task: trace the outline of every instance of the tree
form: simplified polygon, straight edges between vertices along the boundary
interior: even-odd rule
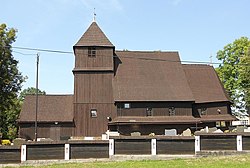
[[[13,55],[12,54],[12,45],[16,38],[16,30],[12,28],[8,29],[6,25],[7,24],[0,24],[0,131],[3,135],[4,138],[8,138],[9,133],[12,126],[15,125],[16,116],[20,113],[20,108],[17,97],[18,97],[18,93],[21,89],[21,85],[24,81],[24,78],[17,68],[18,61],[14,59]]]
[[[32,87],[28,87],[28,88],[23,90],[20,94],[19,98],[22,102],[23,101],[26,95],[35,95],[36,93],[36,88]],[[38,89],[38,94],[40,95],[44,95],[47,93],[44,91],[40,91],[42,90]]]
[[[238,111],[245,112],[246,106],[249,106],[249,86],[250,82],[249,69],[249,56],[250,40],[246,37],[242,37],[240,38],[235,40],[234,42],[227,45],[222,49],[224,50],[219,50],[217,53],[217,58],[218,60],[222,60],[222,62],[216,70],[225,88],[229,94],[230,97],[234,104],[233,105]]]
[[[250,104],[250,47],[248,47],[246,54],[243,56],[241,60],[242,66],[240,66],[239,73],[240,71],[239,75],[241,80],[241,85],[243,89],[244,97],[244,101],[246,102],[245,104],[245,108],[249,108],[247,109],[249,110]],[[248,111],[249,113],[250,111]]]

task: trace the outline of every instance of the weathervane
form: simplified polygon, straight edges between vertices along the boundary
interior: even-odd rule
[[[94,14],[93,21],[95,22],[96,21],[96,17],[95,8],[94,9]]]

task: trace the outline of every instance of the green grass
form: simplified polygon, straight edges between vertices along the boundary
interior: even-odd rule
[[[163,160],[159,161],[155,160],[131,161],[104,162],[100,162],[78,163],[72,163],[56,164],[41,166],[37,166],[35,167],[48,168],[67,168],[71,167],[78,168],[128,168],[161,168],[202,168],[200,167],[209,168],[250,168],[250,155],[240,155],[236,156],[227,156],[199,158],[189,159],[185,159]],[[22,166],[20,167],[29,167],[33,167],[31,166]]]

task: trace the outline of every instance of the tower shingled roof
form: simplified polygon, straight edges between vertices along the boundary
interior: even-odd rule
[[[74,46],[99,46],[114,47],[114,46],[109,40],[100,28],[95,21],[91,23],[91,24],[87,30],[82,36],[79,40]]]

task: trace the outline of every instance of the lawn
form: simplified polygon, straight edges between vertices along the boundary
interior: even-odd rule
[[[200,167],[209,168],[225,168],[223,167],[230,168],[249,168],[250,166],[250,156],[249,154],[247,155],[230,156],[210,157],[203,158],[187,159],[162,160],[160,161],[154,160],[134,161],[130,161],[108,162],[99,162],[79,163],[75,163],[55,164],[43,166],[37,166],[35,167],[48,168],[67,168],[71,167],[78,168],[106,168],[104,167],[111,168],[150,168],[154,167],[159,168],[192,168],[202,168]],[[30,166],[20,166],[23,167],[32,167]]]

